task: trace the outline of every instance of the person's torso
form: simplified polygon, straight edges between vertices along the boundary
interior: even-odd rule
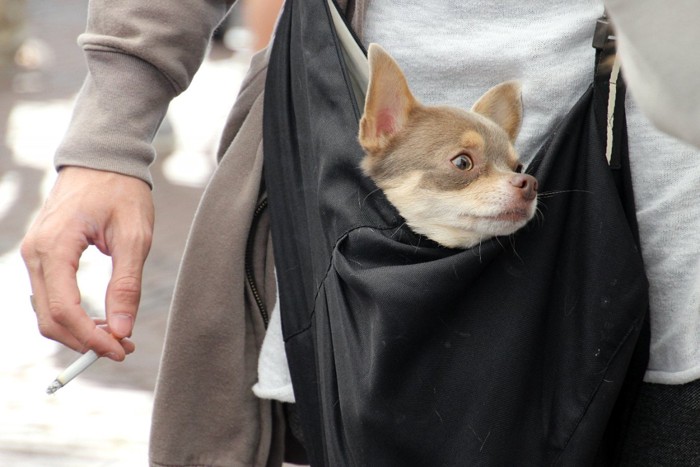
[[[376,41],[400,63],[416,97],[425,104],[446,104],[468,109],[488,88],[505,80],[516,79],[523,84],[524,121],[515,147],[524,163],[528,162],[591,83],[595,51],[591,44],[596,21],[604,12],[601,0],[551,0],[538,2],[463,0],[410,2],[405,0],[383,1],[366,0],[358,11],[365,11],[361,36],[366,44]],[[700,204],[694,198],[700,194],[700,154],[656,130],[628,97],[627,101],[630,156],[644,260],[650,280],[652,323],[652,353],[647,379],[652,382],[681,383],[700,378]]]

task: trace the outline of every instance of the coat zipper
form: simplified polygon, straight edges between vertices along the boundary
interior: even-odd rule
[[[267,328],[269,323],[269,314],[260,294],[259,290],[256,284],[252,266],[255,231],[261,215],[269,205],[266,198],[259,203],[254,212],[246,248],[245,261],[245,272],[247,284],[250,288],[259,311],[263,319],[265,328]]]

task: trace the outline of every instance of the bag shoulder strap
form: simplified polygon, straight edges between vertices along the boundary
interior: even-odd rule
[[[364,107],[365,96],[369,81],[369,68],[366,51],[355,34],[349,26],[345,19],[341,14],[334,0],[327,0],[328,5],[336,35],[339,41],[340,47],[345,63],[345,67],[349,75],[358,108],[361,111]]]
[[[597,97],[596,102],[596,114],[600,122],[605,122],[605,138],[606,144],[605,155],[609,165],[614,169],[620,169],[621,159],[619,144],[615,143],[623,137],[621,129],[625,124],[624,118],[615,125],[616,116],[624,115],[624,105],[626,93],[626,86],[620,74],[620,64],[616,54],[616,45],[614,31],[605,11],[603,15],[597,20],[592,45],[596,50],[594,77]]]

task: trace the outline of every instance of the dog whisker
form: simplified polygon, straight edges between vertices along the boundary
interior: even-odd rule
[[[495,237],[496,240],[500,247],[505,250],[505,246],[501,243],[500,237]]]
[[[544,222],[544,214],[538,205],[536,208],[534,216],[539,226],[541,226]]]
[[[378,191],[380,191],[380,188],[376,188],[370,192],[360,201],[359,206],[361,208],[362,208],[364,204],[370,196],[371,196]]]
[[[415,246],[414,247],[414,252],[416,252],[417,254],[419,247],[420,249],[420,244],[422,240],[423,237],[422,236],[418,236],[417,242]]]
[[[590,194],[593,192],[586,190],[573,189],[571,190],[563,190],[544,192],[538,193],[538,198],[549,198],[558,195],[568,193],[583,193]]]
[[[406,225],[406,222],[404,222],[398,226],[392,233],[390,236],[390,238],[392,238],[401,230],[404,225]]]
[[[513,252],[517,259],[522,263],[524,263],[524,261],[522,257],[517,253],[515,242],[515,236],[516,235],[513,234],[509,235],[510,244]]]
[[[481,250],[483,241],[479,240],[478,247],[478,255],[480,263],[482,262],[482,252]]]

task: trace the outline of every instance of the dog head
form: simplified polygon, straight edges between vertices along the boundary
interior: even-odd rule
[[[428,237],[442,245],[453,248],[468,248],[494,236],[509,235],[525,225],[534,215],[537,202],[537,182],[532,176],[521,173],[522,167],[513,146],[522,121],[521,87],[515,82],[506,82],[489,89],[469,111],[445,106],[423,106],[411,93],[406,78],[397,63],[379,45],[371,44],[369,50],[370,79],[363,116],[360,122],[359,140],[366,153],[361,168],[378,186],[414,231]]]

